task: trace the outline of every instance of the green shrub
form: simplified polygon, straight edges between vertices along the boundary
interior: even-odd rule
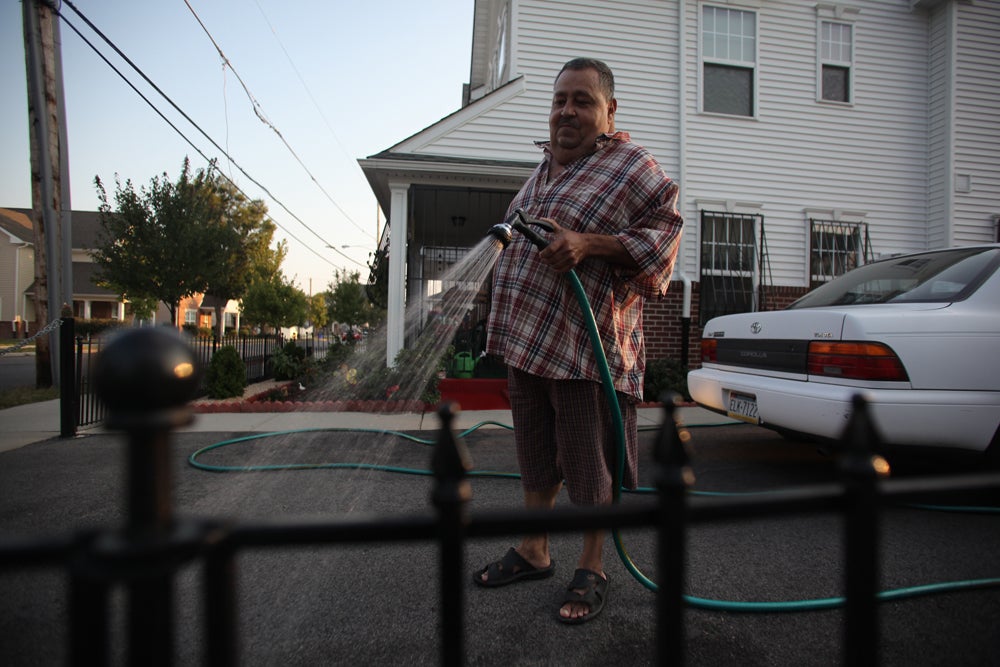
[[[679,394],[686,400],[690,400],[687,384],[687,369],[677,360],[673,359],[647,360],[644,384],[644,401],[658,402],[665,392],[675,392]]]
[[[245,365],[234,346],[223,346],[215,352],[211,359],[207,374],[207,390],[209,398],[218,399],[242,396],[246,383],[246,374]]]
[[[125,326],[122,322],[112,319],[75,319],[74,324],[75,335],[84,337],[95,336],[104,332]]]
[[[275,353],[272,359],[274,376],[276,380],[291,380],[296,379],[305,372],[306,364],[306,354],[305,350],[297,345],[294,341],[290,341]]]

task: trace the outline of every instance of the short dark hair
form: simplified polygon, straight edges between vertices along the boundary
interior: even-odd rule
[[[599,75],[599,84],[602,91],[609,101],[614,98],[614,76],[612,71],[607,64],[600,60],[592,58],[584,58],[575,58],[565,63],[557,75],[556,80],[565,70],[572,70],[576,71],[590,69],[594,69]]]

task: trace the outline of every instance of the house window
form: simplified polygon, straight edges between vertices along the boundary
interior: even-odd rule
[[[702,72],[702,110],[708,112],[754,117],[755,113],[756,67],[756,16],[754,12],[705,5],[703,9],[701,30]]]
[[[850,222],[810,219],[810,287],[815,287],[870,261],[872,257],[867,224],[862,222]]]
[[[198,313],[197,309],[185,309],[184,316],[184,324],[195,325],[197,324],[197,317]]]
[[[700,322],[703,326],[710,318],[726,314],[760,310],[760,300],[758,296],[759,278],[763,254],[757,240],[757,226],[763,239],[763,215],[706,211],[702,210],[701,218]]]
[[[826,21],[819,21],[819,74],[820,100],[827,101],[849,103],[853,101],[852,89],[853,85],[853,28],[851,24]]]

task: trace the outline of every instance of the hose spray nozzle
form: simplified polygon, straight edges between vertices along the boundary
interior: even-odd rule
[[[513,223],[507,222],[498,223],[488,230],[488,234],[499,240],[504,248],[509,244],[513,237],[513,229],[517,230],[536,246],[540,250],[545,248],[549,242],[536,231],[532,226],[540,227],[550,232],[554,231],[553,226],[544,220],[528,215],[520,208],[515,210],[516,218]]]
[[[512,227],[508,222],[503,222],[494,225],[488,230],[488,234],[493,236],[500,241],[503,248],[505,248],[513,238]]]
[[[526,214],[521,208],[515,210],[518,220],[513,223],[513,228],[518,230],[522,234],[540,250],[544,249],[550,242],[540,235],[536,230],[531,227],[533,225],[544,229],[550,232],[554,231],[553,225],[541,219]]]

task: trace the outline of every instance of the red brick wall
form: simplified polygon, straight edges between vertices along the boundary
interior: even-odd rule
[[[680,360],[682,355],[683,325],[682,319],[683,307],[683,284],[677,281],[671,283],[670,289],[667,295],[658,299],[647,299],[643,315],[646,344],[646,356],[648,360],[673,359]],[[688,365],[691,369],[700,367],[700,344],[702,332],[699,320],[699,283],[693,283],[692,288],[688,342]],[[768,287],[765,306],[765,310],[778,310],[784,308],[809,290],[805,287],[786,287]]]

